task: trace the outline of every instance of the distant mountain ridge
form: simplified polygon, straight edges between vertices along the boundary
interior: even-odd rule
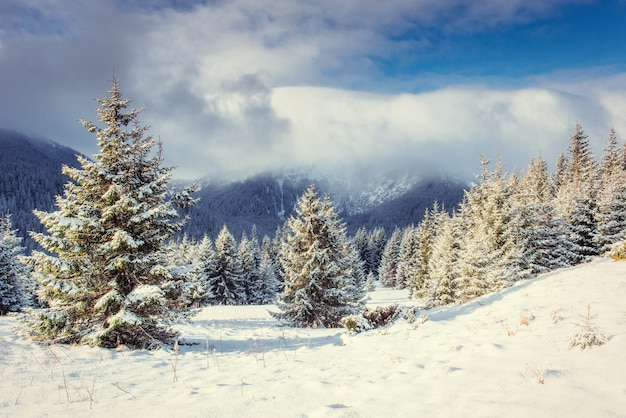
[[[279,170],[236,181],[202,181],[200,190],[195,195],[201,199],[196,206],[180,213],[189,219],[182,233],[199,240],[205,233],[213,239],[225,223],[236,238],[256,226],[259,239],[265,235],[273,237],[276,231],[294,211],[298,199],[312,183],[321,195],[329,194],[351,235],[362,226],[368,228],[383,227],[390,233],[395,226],[402,227],[419,223],[426,209],[436,201],[452,209],[461,201],[466,184],[454,179],[393,173],[374,175],[347,176],[306,167],[300,170]],[[37,244],[28,237],[28,231],[43,231],[40,222],[32,213],[35,208],[46,211],[56,210],[54,197],[63,193],[63,185],[70,179],[61,173],[62,164],[78,167],[77,151],[50,141],[30,137],[16,132],[0,129],[0,214],[11,213],[13,226],[24,239],[23,245],[29,253]],[[172,187],[182,186],[173,181]]]
[[[320,195],[328,194],[346,225],[350,236],[363,226],[369,229],[382,227],[390,232],[395,226],[402,227],[419,224],[427,208],[432,208],[435,201],[449,209],[455,208],[462,199],[466,183],[453,179],[437,177],[380,175],[354,182],[350,179],[304,169],[300,172],[293,170],[260,174],[244,180],[222,184],[205,183],[196,195],[201,198],[200,203],[185,213],[190,218],[184,230],[187,235],[199,239],[205,233],[214,238],[225,223],[235,236],[251,230],[254,224],[259,236],[273,236],[276,230],[288,217],[293,215],[298,199],[312,183]]]

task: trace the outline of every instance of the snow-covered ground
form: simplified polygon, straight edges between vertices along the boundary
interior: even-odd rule
[[[12,331],[18,324],[14,318],[0,317],[0,417],[72,416],[291,417],[471,416],[516,417],[605,417],[626,416],[626,264],[599,258],[592,263],[548,274],[467,304],[425,312],[429,321],[409,323],[404,319],[387,328],[347,336],[341,329],[298,329],[280,326],[268,313],[268,307],[211,307],[201,310],[190,323],[179,327],[184,340],[176,350],[142,351],[114,350],[56,345],[47,347]],[[590,304],[594,324],[607,339],[606,344],[583,350],[569,346]],[[379,290],[371,293],[370,304],[409,303],[406,292]]]

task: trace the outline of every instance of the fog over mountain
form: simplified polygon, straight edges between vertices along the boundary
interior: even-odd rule
[[[243,232],[250,233],[254,225],[260,238],[266,235],[273,237],[276,231],[293,212],[298,198],[310,184],[314,184],[321,195],[328,193],[348,228],[348,232],[352,234],[361,226],[368,228],[383,227],[388,230],[418,223],[426,209],[436,201],[452,209],[460,200],[466,183],[443,177],[424,177],[402,171],[390,172],[381,176],[364,175],[351,177],[309,166],[297,169],[266,172],[235,181],[205,179],[196,195],[201,200],[195,207],[181,212],[181,216],[188,216],[189,220],[182,233],[199,240],[205,233],[213,239],[225,223],[238,239]],[[0,214],[11,213],[14,228],[24,240],[23,244],[28,252],[37,246],[28,235],[28,231],[42,231],[42,225],[32,213],[33,209],[55,211],[54,196],[63,194],[63,186],[70,179],[61,173],[62,165],[78,166],[76,159],[77,151],[48,140],[34,138],[12,131],[0,130]],[[188,183],[173,181],[172,188]]]

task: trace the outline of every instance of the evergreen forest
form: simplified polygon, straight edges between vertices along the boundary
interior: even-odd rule
[[[1,153],[5,180],[0,195],[0,206],[3,216],[0,226],[0,314],[22,310],[35,335],[55,341],[114,347],[118,345],[153,348],[172,342],[175,335],[170,326],[189,310],[208,305],[276,304],[282,312],[278,317],[295,326],[330,327],[346,325],[345,318],[361,314],[367,290],[379,286],[407,290],[419,306],[426,308],[466,302],[545,272],[582,263],[607,252],[623,254],[626,227],[626,149],[612,129],[608,132],[602,156],[594,156],[582,125],[576,125],[553,173],[541,156],[533,157],[522,172],[507,172],[499,159],[492,162],[483,157],[475,180],[455,200],[453,189],[446,189],[444,202],[429,195],[430,204],[419,215],[406,213],[412,224],[397,222],[390,228],[365,221],[348,229],[343,208],[312,184],[291,185],[288,198],[270,201],[274,213],[284,213],[271,234],[267,223],[260,228],[238,217],[244,212],[267,211],[266,202],[250,201],[245,206],[230,204],[225,193],[213,207],[239,206],[236,230],[234,234],[229,224],[212,225],[213,234],[187,234],[183,227],[210,220],[194,215],[199,193],[195,187],[176,188],[171,185],[172,168],[163,166],[161,145],[139,121],[140,111],[127,109],[131,100],[123,97],[115,80],[109,93],[99,100],[98,124],[82,121],[87,133],[95,134],[100,150],[93,160],[80,155],[71,157],[68,149],[53,147],[59,152],[47,156],[49,164],[39,165],[42,143],[29,141],[14,132],[3,145],[9,152],[21,142],[33,147],[27,155],[14,160]],[[61,169],[66,181],[59,184],[55,174],[43,174],[51,183],[38,183],[30,194],[24,191],[32,173]],[[33,219],[16,219],[20,206],[35,207]],[[14,225],[28,229],[29,243],[23,248],[24,237]],[[11,177],[15,172],[27,173],[22,178]]]

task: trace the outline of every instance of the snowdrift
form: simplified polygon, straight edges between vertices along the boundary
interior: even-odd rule
[[[105,417],[133,414],[144,416],[226,417],[235,416],[275,417],[478,416],[556,416],[605,417],[626,416],[626,264],[599,257],[591,263],[553,272],[463,305],[426,311],[420,321],[400,320],[388,327],[350,336],[340,329],[300,329],[281,326],[269,313],[273,306],[209,307],[198,311],[191,321],[178,327],[182,333],[179,345],[171,349],[154,351],[42,345],[27,338],[14,317],[0,317],[0,416],[82,416]],[[381,289],[370,293],[369,305],[411,304],[407,292]],[[587,322],[596,334],[606,339],[604,344],[583,348],[569,344]]]

